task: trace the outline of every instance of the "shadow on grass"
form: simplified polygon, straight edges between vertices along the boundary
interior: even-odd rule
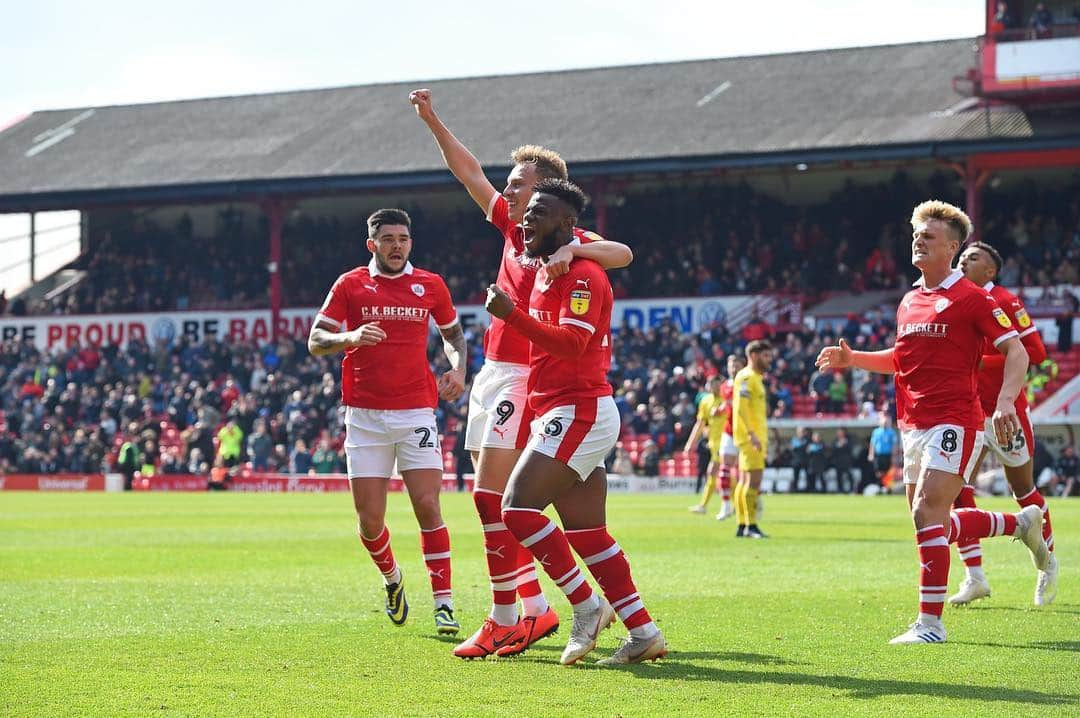
[[[682,654],[674,652],[658,663],[614,667],[607,670],[624,670],[640,678],[740,684],[770,684],[788,686],[808,686],[850,692],[850,697],[866,699],[897,695],[925,696],[929,697],[1061,706],[1077,704],[1077,697],[1022,689],[886,679],[872,679],[835,675],[816,675],[807,673],[730,670],[684,662]]]
[[[969,606],[964,610],[973,611],[1008,611],[1030,613],[1065,614],[1080,615],[1080,606],[1073,604],[1058,604],[1043,608],[1039,608],[1034,606],[1023,607],[1017,606],[1004,606],[982,605]]]
[[[968,645],[999,648],[1029,650],[1033,649],[1072,652],[1080,652],[1080,641],[1036,641],[1026,644],[1008,644],[989,642],[955,641],[950,642],[959,645]]]

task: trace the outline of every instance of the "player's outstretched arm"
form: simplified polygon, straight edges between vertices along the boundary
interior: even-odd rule
[[[845,369],[852,366],[876,373],[887,374],[894,374],[893,357],[893,348],[874,352],[865,352],[852,350],[845,340],[841,338],[839,345],[826,347],[822,349],[816,361],[817,368],[823,370]]]
[[[467,361],[467,344],[460,321],[445,328],[440,328],[440,332],[443,338],[443,346],[444,352],[451,365],[451,369],[440,376],[437,385],[440,398],[447,401],[456,401],[464,392],[465,376]]]
[[[373,322],[365,324],[352,331],[342,332],[337,331],[333,324],[323,321],[318,321],[313,325],[309,334],[308,345],[309,352],[314,356],[321,356],[338,353],[354,347],[372,346],[385,339],[386,335],[377,322]]]
[[[431,101],[432,93],[427,89],[419,89],[411,92],[409,98],[421,120],[428,126],[439,148],[445,163],[452,173],[465,187],[473,199],[482,210],[487,212],[496,191],[484,173],[480,164],[473,154],[451,133],[434,111]]]
[[[703,428],[704,419],[697,419],[687,439],[684,449],[686,453],[692,452],[696,447]]]

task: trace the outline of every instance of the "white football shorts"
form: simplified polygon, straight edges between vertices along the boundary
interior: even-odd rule
[[[434,412],[431,408],[395,410],[365,409],[351,406],[346,408],[344,419],[346,431],[345,448],[348,478],[389,478],[394,475],[395,461],[398,472],[420,469],[443,469],[442,452]]]

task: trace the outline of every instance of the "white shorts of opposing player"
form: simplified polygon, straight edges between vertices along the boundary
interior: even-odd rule
[[[473,452],[486,448],[517,449],[523,419],[526,414],[528,366],[487,360],[474,378],[470,395],[465,444],[466,450]]]
[[[731,434],[723,433],[721,440],[720,453],[722,457],[729,457],[738,458],[738,449]]]
[[[611,395],[590,399],[584,399],[575,404],[555,407],[533,421],[531,425],[531,435],[525,451],[534,451],[565,463],[577,473],[581,481],[585,481],[595,468],[604,467],[604,461],[616,443],[621,428],[618,410]]]
[[[441,446],[434,411],[430,408],[395,410],[380,410],[346,407],[344,418],[346,435],[344,447],[349,478],[388,478],[394,475],[395,463],[398,472],[422,469],[443,470]]]
[[[908,429],[901,432],[904,464],[903,471],[904,484],[916,484],[924,469],[932,469],[961,476],[965,482],[969,482],[983,443],[983,432],[967,430],[957,425],[944,424],[927,429]]]

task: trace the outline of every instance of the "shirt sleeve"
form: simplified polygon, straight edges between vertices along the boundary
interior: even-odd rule
[[[984,294],[981,299],[977,298],[972,300],[973,314],[973,322],[977,332],[997,346],[1002,342],[1018,335],[1008,315],[989,294]]]
[[[600,283],[604,278],[594,276],[595,273],[587,271],[577,272],[571,271],[558,286],[561,298],[558,322],[559,326],[572,326],[587,330],[591,336],[597,331],[603,311],[603,290]]]
[[[441,276],[436,275],[434,284],[435,304],[432,309],[432,314],[439,329],[446,329],[458,322],[458,317],[448,288]]]
[[[344,277],[339,277],[331,288],[322,306],[316,315],[315,322],[325,321],[340,327],[347,321],[347,300]]]
[[[509,213],[507,199],[497,192],[492,195],[486,215],[486,219],[505,235],[513,226],[508,213]]]

